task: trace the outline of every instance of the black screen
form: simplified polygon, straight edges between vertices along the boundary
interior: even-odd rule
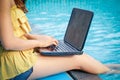
[[[74,8],[72,12],[72,14],[70,18],[70,20],[68,24],[67,30],[64,38],[64,41],[68,43],[79,50],[82,50],[87,36],[91,21],[93,16],[93,12],[85,10],[81,10],[81,9]]]

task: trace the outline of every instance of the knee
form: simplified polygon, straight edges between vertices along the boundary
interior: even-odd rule
[[[81,64],[82,66],[83,59],[82,55],[74,55],[73,58],[75,66],[75,69],[81,69]]]
[[[74,60],[76,64],[75,63],[76,69],[82,69],[82,68],[86,61],[87,63],[88,59],[88,55],[87,54],[84,54],[80,55],[75,55],[73,56],[73,60]]]

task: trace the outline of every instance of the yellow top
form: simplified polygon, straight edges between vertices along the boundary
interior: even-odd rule
[[[35,63],[38,57],[34,52],[33,54],[33,49],[21,51],[7,50],[5,50],[2,46],[1,44],[0,46],[0,80],[4,80],[12,78],[26,71],[32,67]],[[26,32],[27,34],[30,30],[31,32],[31,29],[27,19],[26,16],[23,11],[15,6],[14,5],[11,9],[11,15],[12,23],[14,31],[14,35],[17,37],[24,39],[27,39],[23,36]]]

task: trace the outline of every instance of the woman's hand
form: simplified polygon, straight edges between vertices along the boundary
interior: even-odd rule
[[[47,47],[51,45],[58,45],[58,40],[57,40],[54,38],[50,36],[44,35],[37,35],[29,34],[24,35],[29,39],[32,39],[40,41],[39,42],[39,47]]]
[[[36,39],[40,41],[41,47],[47,47],[51,45],[58,45],[58,41],[54,38],[49,36],[41,35],[36,38]]]

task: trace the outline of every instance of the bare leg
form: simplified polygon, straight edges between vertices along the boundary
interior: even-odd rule
[[[29,80],[38,78],[43,77],[54,74],[70,70],[75,69],[83,70],[84,71],[95,74],[103,73],[108,71],[110,69],[108,68],[102,64],[91,57],[85,54],[81,55],[68,56],[64,57],[53,57],[41,56],[40,54],[40,57],[36,64],[33,66],[33,72],[29,78]]]

